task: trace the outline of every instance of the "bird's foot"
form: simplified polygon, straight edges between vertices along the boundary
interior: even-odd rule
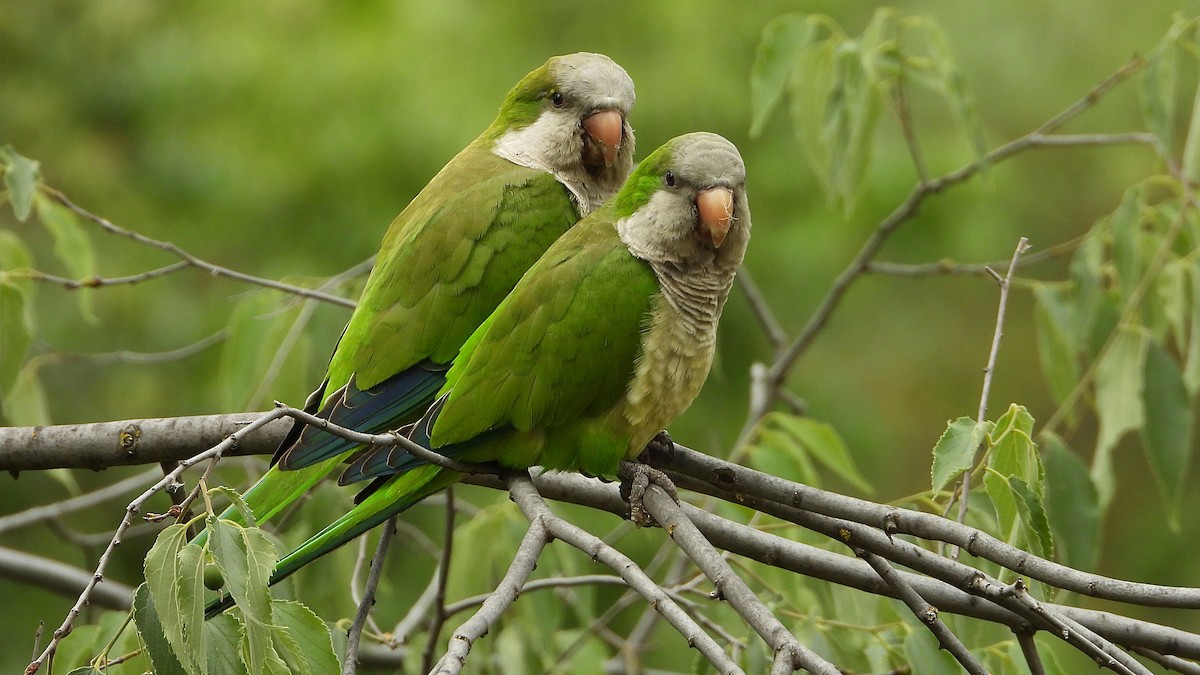
[[[679,499],[674,484],[664,472],[649,465],[630,461],[622,461],[618,470],[618,477],[621,481],[621,494],[630,504],[630,520],[640,527],[651,527],[659,525],[646,510],[643,503],[646,491],[651,483],[661,488],[679,505]]]
[[[656,455],[663,456],[668,460],[673,456],[675,449],[675,445],[670,435],[666,430],[662,430],[652,438],[638,458],[638,461],[644,464],[649,464],[652,457]]]

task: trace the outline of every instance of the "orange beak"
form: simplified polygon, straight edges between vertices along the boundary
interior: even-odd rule
[[[716,249],[721,246],[727,235],[731,224],[733,211],[733,192],[725,187],[713,187],[701,191],[697,196],[695,202],[698,211],[699,221],[696,230],[697,236],[704,240],[710,242]]]
[[[582,124],[585,131],[583,159],[584,163],[590,166],[607,168],[612,166],[622,145],[624,120],[622,114],[614,109],[604,109],[591,114],[583,120]]]

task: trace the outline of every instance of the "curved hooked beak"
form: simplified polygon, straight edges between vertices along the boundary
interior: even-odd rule
[[[710,243],[717,249],[721,246],[727,235],[733,219],[733,194],[730,189],[723,187],[714,187],[700,191],[695,200],[699,219],[695,232],[699,238]]]
[[[618,110],[610,108],[592,113],[581,122],[586,133],[584,138],[583,161],[587,166],[608,168],[612,166],[622,145],[624,120],[623,116]]]

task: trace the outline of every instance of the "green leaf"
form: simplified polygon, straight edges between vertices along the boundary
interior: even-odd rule
[[[280,660],[272,645],[271,627],[273,623],[271,599],[267,583],[278,558],[275,548],[258,528],[244,528],[231,521],[209,516],[207,522],[211,552],[226,581],[226,589],[236,602],[242,616],[245,634],[245,661],[251,673],[264,673]]]
[[[1141,73],[1138,87],[1143,115],[1149,129],[1163,144],[1167,148],[1173,148],[1174,129],[1176,80],[1178,65],[1177,51],[1170,32],[1146,56],[1146,64]]]
[[[226,486],[222,486],[218,485],[208,490],[210,495],[223,495],[231,501],[232,505],[241,515],[244,520],[246,525],[250,527],[256,527],[256,520],[252,511],[248,506],[240,493]]]
[[[1101,531],[1099,498],[1085,462],[1069,448],[1061,438],[1052,433],[1045,433],[1041,436],[1046,474],[1046,497],[1049,522],[1063,560],[1070,566],[1084,570],[1094,569],[1098,557]]]
[[[828,148],[830,163],[827,169],[835,195],[845,204],[847,211],[852,210],[857,191],[870,159],[875,125],[878,116],[879,101],[874,84],[864,71],[862,47],[857,41],[845,41],[835,50],[832,57],[833,85],[821,138]],[[877,20],[884,15],[881,9],[875,15]]]
[[[278,293],[268,291],[255,291],[244,296],[235,306],[226,329],[229,336],[223,343],[219,368],[219,379],[223,384],[221,393],[223,410],[252,410],[270,398],[271,382],[264,383],[264,378],[291,327],[296,310],[281,313]]]
[[[1141,400],[1144,384],[1146,354],[1148,341],[1146,331],[1139,327],[1124,327],[1117,332],[1110,347],[1096,366],[1096,406],[1100,427],[1091,473],[1098,490],[1101,505],[1107,506],[1115,491],[1112,452],[1116,445],[1127,432],[1140,428],[1145,420]]]
[[[817,26],[813,19],[800,14],[785,14],[770,21],[763,29],[763,36],[757,48],[750,75],[752,121],[750,133],[752,137],[758,137],[783,96],[788,80],[801,51],[812,42]]]
[[[841,437],[831,425],[806,417],[801,417],[779,413],[774,413],[768,416],[772,423],[787,432],[812,457],[830,471],[862,492],[869,494],[873,492],[873,488],[860,472],[855,464],[852,456]]]
[[[203,583],[204,551],[199,545],[189,543],[183,546],[176,557],[177,575],[177,593],[179,613],[179,628],[182,640],[181,644],[175,646],[177,653],[184,652],[183,662],[195,665],[195,673],[209,673],[203,627],[204,622],[205,590]]]
[[[1180,503],[1191,457],[1194,421],[1192,403],[1178,366],[1164,348],[1156,342],[1150,340],[1145,359],[1145,380],[1144,403],[1146,423],[1142,428],[1142,438],[1146,456],[1163,498],[1171,528],[1178,530]]]
[[[1,402],[5,420],[12,426],[42,426],[52,424],[44,388],[39,376],[38,361],[29,361],[19,372],[11,388]]]
[[[240,657],[240,646],[242,638],[242,626],[231,612],[225,612],[205,622],[204,627],[209,672],[215,675],[248,675],[248,671]]]
[[[999,537],[1010,544],[1014,543],[1013,536],[1015,532],[1018,514],[1015,498],[1006,476],[990,470],[983,475],[985,490],[989,497],[997,516],[997,525],[999,529]]]
[[[44,196],[39,196],[36,200],[37,211],[39,219],[53,237],[55,242],[54,249],[56,256],[72,277],[79,280],[86,280],[96,276],[95,252],[90,239],[72,211]],[[94,312],[92,291],[88,288],[74,290],[83,318],[94,325],[98,320]]]
[[[920,626],[912,629],[904,641],[904,652],[912,673],[918,673],[922,675],[961,675],[962,669],[952,655],[941,649],[937,639],[927,628]]]
[[[1190,396],[1195,396],[1200,389],[1200,259],[1195,259],[1189,269],[1191,300],[1189,330],[1186,358],[1183,375],[1184,384]]]
[[[190,642],[191,628],[185,629],[186,624],[194,625],[189,608],[185,609],[181,602],[180,592],[185,583],[181,576],[180,554],[188,539],[186,524],[174,523],[161,531],[145,558],[144,567],[146,582],[163,633],[183,667],[190,673],[203,673],[202,664],[196,660],[197,651],[202,653],[203,644]],[[194,552],[191,557],[198,559]]]
[[[0,149],[0,162],[4,168],[4,183],[9,195],[17,221],[25,222],[32,212],[33,202],[37,185],[40,181],[40,171],[38,162],[22,156],[9,144]]]
[[[1186,259],[1177,259],[1169,262],[1164,265],[1156,282],[1157,295],[1172,341],[1181,348],[1186,348],[1189,322],[1187,280],[1191,262]]]
[[[793,69],[789,86],[794,95],[789,97],[789,110],[801,152],[830,201],[835,197],[833,184],[828,168],[830,161],[831,150],[822,137],[822,130],[827,113],[828,101],[834,85],[831,65],[836,43],[834,38],[819,42],[801,52]]]
[[[988,422],[978,423],[969,417],[961,417],[948,423],[948,428],[942,435],[933,449],[932,487],[935,492],[943,489],[963,472],[969,470],[973,464],[976,451],[984,439],[991,426]]]
[[[273,604],[273,614],[280,630],[276,632],[276,647],[292,673],[313,673],[317,674],[337,672],[339,665],[332,645],[329,627],[308,608],[299,602],[275,600]]]
[[[142,583],[135,592],[133,607],[135,624],[139,635],[150,657],[156,675],[183,675],[187,673],[176,657],[166,636],[147,583]]]
[[[32,339],[32,318],[26,307],[25,296],[21,288],[0,278],[0,341],[6,346],[0,352],[0,401],[5,399],[14,386]]]
[[[1053,554],[1053,541],[1048,520],[1042,498],[1029,484],[1017,477],[1013,476],[1008,481],[1016,498],[1016,504],[1027,540],[1033,544],[1034,552],[1041,557],[1050,558]]]
[[[1105,225],[1112,235],[1113,239],[1112,252],[1123,298],[1129,298],[1140,281],[1143,269],[1139,240],[1142,220],[1141,215],[1142,205],[1144,201],[1144,186],[1139,184],[1127,190],[1116,210],[1105,219]]]
[[[1069,395],[1080,377],[1078,355],[1080,346],[1073,331],[1073,294],[1068,283],[1037,283],[1033,289],[1036,300],[1034,319],[1037,331],[1037,345],[1041,369],[1056,402],[1061,404]]]
[[[1031,437],[1034,421],[1025,407],[1017,404],[1012,404],[989,433],[989,467],[1004,476],[1018,476],[1031,485],[1039,495],[1044,493],[1044,472],[1036,446]]]
[[[795,440],[791,435],[781,430],[765,427],[765,418],[757,432],[756,442],[748,449],[748,462],[754,468],[765,473],[809,485],[820,485],[820,479],[807,453]]]
[[[983,125],[978,114],[974,99],[968,87],[964,76],[945,33],[936,22],[924,17],[914,17],[913,22],[920,28],[929,50],[929,61],[935,71],[936,82],[961,130],[966,137],[976,158],[981,160],[987,157],[987,142]]]

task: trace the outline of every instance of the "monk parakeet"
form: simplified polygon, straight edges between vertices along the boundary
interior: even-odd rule
[[[742,160],[734,144],[713,133],[694,133],[675,138],[644,159],[612,201],[578,223],[550,247],[481,326],[465,342],[435,402],[411,431],[411,439],[448,457],[474,463],[491,462],[520,470],[537,464],[549,469],[613,475],[621,461],[638,456],[653,437],[687,408],[699,392],[713,360],[718,320],[749,240],[751,226]],[[462,474],[425,463],[401,449],[384,447],[366,453],[345,470],[342,483],[381,477],[353,509],[278,563],[273,582],[458,480]]]
[[[340,425],[371,433],[398,428],[423,413],[445,381],[446,369],[466,340],[548,247],[577,221],[604,203],[621,187],[633,166],[634,136],[627,117],[635,101],[634,83],[620,66],[602,54],[578,53],[552,58],[522,79],[507,95],[494,122],[432,179],[390,226],[362,296],[332,356],[325,381],[309,399],[306,409]],[[261,523],[298,498],[355,448],[354,444],[298,422],[276,454],[273,467],[243,498]]]

